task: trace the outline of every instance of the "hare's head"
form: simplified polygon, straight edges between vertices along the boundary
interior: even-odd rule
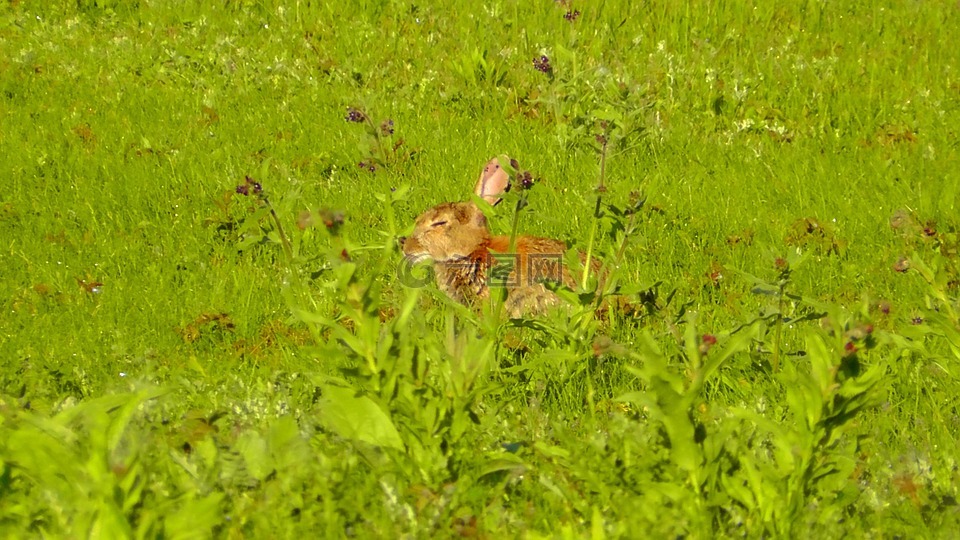
[[[446,262],[465,258],[489,241],[489,234],[485,217],[480,209],[473,202],[443,203],[417,217],[412,235],[403,240],[403,250],[406,257],[414,263],[429,259],[437,262]]]
[[[442,203],[421,214],[416,220],[413,232],[410,237],[401,239],[403,252],[409,261],[418,262],[430,259],[436,262],[449,262],[467,257],[489,242],[490,237],[486,220],[482,211],[472,202]],[[499,203],[499,195],[507,189],[508,176],[495,157],[485,167],[475,187],[475,194],[491,204]]]

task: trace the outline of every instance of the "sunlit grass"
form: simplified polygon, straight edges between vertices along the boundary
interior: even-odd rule
[[[0,525],[6,534],[175,534],[193,529],[227,537],[325,532],[327,536],[554,534],[633,536],[640,530],[662,535],[936,536],[956,529],[957,320],[960,171],[954,126],[960,121],[958,7],[939,2],[856,2],[753,5],[655,3],[489,2],[473,7],[366,1],[343,7],[309,2],[21,2],[0,4],[0,337]],[[638,315],[601,322],[557,316],[523,328],[449,305],[433,287],[408,291],[395,276],[401,260],[392,243],[430,205],[467,198],[480,167],[492,156],[507,153],[540,177],[520,218],[520,232],[561,238],[584,250],[591,232],[599,167],[596,140],[604,120],[614,133],[606,168],[606,202],[623,209],[635,191],[647,198],[616,274],[623,285],[657,294],[630,298]],[[235,192],[248,176],[262,185],[292,247],[292,262],[261,199]],[[818,439],[832,427],[803,416],[843,405],[845,399],[865,407],[837,421],[838,439]],[[380,141],[362,124],[345,120],[352,108],[393,127]],[[732,354],[698,386],[696,375],[727,346]],[[507,235],[514,215],[503,205],[489,221]],[[801,389],[824,376],[837,383],[803,398]],[[804,458],[834,474],[804,477]]]

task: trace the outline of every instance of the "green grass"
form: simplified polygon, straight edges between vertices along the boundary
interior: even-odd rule
[[[778,4],[627,2],[354,3],[247,1],[9,1],[0,4],[0,514],[2,536],[289,537],[298,534],[365,537],[544,536],[951,537],[960,525],[958,470],[960,164],[956,129],[960,119],[960,8],[949,2],[813,2]],[[600,253],[625,289],[657,291],[636,314],[598,321],[589,302],[540,321],[512,321],[451,306],[432,285],[418,290],[401,286],[395,237],[408,232],[416,215],[438,202],[466,199],[485,160],[506,153],[540,178],[520,216],[520,232],[564,239],[585,250],[594,224],[600,225]],[[614,227],[628,218],[594,217],[602,120],[610,140],[603,202],[624,209],[634,191],[646,198],[620,260]],[[247,175],[261,183],[294,250],[291,260],[261,198],[234,193]],[[380,152],[364,125],[344,120],[350,106],[395,126]],[[302,213],[320,208],[343,213],[343,227],[297,227]],[[504,203],[490,219],[498,233],[509,233],[513,207]],[[541,54],[550,58],[550,75],[533,68]],[[356,166],[374,159],[376,172]]]

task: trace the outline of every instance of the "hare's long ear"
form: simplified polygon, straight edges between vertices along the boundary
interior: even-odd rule
[[[497,158],[493,158],[485,166],[479,178],[475,188],[475,194],[485,200],[492,205],[496,205],[501,200],[499,196],[508,189],[509,177],[507,173],[500,164]]]

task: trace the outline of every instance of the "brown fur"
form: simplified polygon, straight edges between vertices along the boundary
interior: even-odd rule
[[[408,261],[415,262],[429,260],[433,262],[438,287],[452,298],[462,303],[471,304],[489,297],[491,285],[508,287],[508,293],[505,307],[509,316],[516,317],[540,313],[560,303],[560,299],[543,285],[543,281],[559,281],[572,288],[576,285],[562,258],[566,249],[565,243],[552,239],[528,236],[518,236],[511,255],[509,236],[490,236],[485,217],[480,209],[472,202],[442,203],[417,217],[412,235],[402,240],[403,250]],[[513,267],[503,284],[494,283],[491,271],[500,257],[512,259]]]

